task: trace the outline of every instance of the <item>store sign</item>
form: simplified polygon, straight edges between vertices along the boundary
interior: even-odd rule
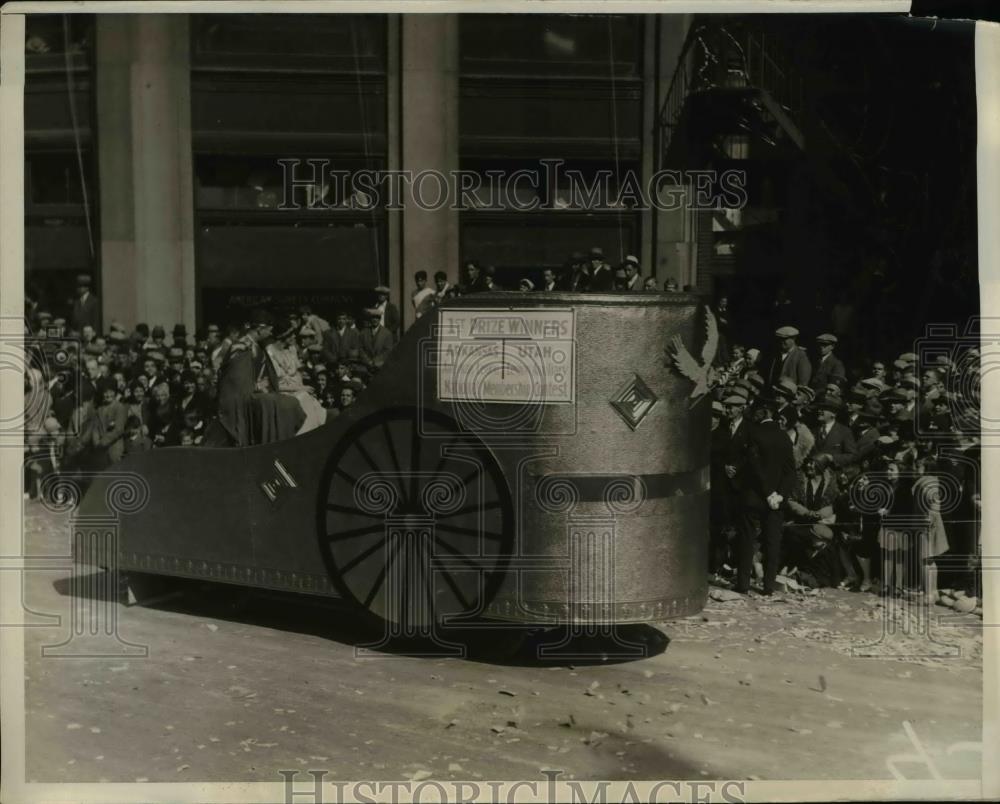
[[[441,310],[437,362],[438,396],[441,401],[459,401],[489,403],[531,403],[548,404],[571,403],[575,402],[575,321],[573,311],[536,308],[502,310],[494,309]]]

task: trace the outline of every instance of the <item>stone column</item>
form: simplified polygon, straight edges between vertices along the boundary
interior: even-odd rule
[[[401,168],[417,176],[421,171],[434,170],[446,174],[458,168],[458,15],[413,14],[402,15],[401,102]],[[414,288],[413,273],[425,269],[432,284],[435,271],[445,270],[453,282],[457,281],[459,254],[459,227],[458,212],[449,208],[454,198],[437,210],[422,209],[414,201],[412,192],[404,192],[401,259],[399,269],[400,305],[405,327],[415,321],[410,300]],[[432,203],[440,190],[437,182],[427,179],[422,186],[425,198]]]
[[[695,271],[695,245],[692,213],[685,208],[673,210],[659,210],[655,211],[655,239],[654,250],[656,265],[650,266],[657,279],[661,290],[666,279],[672,277],[676,279],[679,287],[696,282]],[[658,86],[656,109],[657,117],[662,108],[679,62],[680,55],[692,21],[692,14],[663,15],[660,19],[657,37],[658,62],[657,66]],[[655,164],[660,167],[660,154],[655,155]],[[661,195],[665,200],[669,192],[666,188]]]
[[[139,321],[167,326],[182,322],[192,331],[195,325],[196,305],[193,234],[193,195],[190,117],[190,73],[187,15],[98,15],[96,85],[102,264],[101,269],[102,301],[105,321],[120,320],[127,328]]]

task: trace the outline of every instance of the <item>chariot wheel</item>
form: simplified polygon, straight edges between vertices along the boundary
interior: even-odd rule
[[[408,634],[429,630],[448,615],[471,615],[480,611],[496,594],[509,564],[514,544],[514,513],[509,487],[497,459],[480,439],[460,429],[456,421],[439,412],[394,407],[376,412],[358,421],[339,439],[328,460],[320,485],[318,533],[320,550],[332,583],[341,595]]]

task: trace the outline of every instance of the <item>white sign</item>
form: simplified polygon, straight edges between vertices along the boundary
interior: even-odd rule
[[[499,403],[572,403],[575,399],[575,320],[573,311],[536,308],[503,310],[493,309],[441,310],[437,360],[438,396],[440,400]]]

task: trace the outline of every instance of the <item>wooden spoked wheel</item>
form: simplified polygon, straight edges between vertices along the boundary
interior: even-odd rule
[[[330,455],[320,487],[318,534],[322,554],[333,585],[345,597],[384,620],[398,624],[402,633],[416,633],[434,626],[446,616],[476,614],[495,596],[510,562],[514,541],[514,513],[508,484],[494,455],[476,436],[461,431],[455,421],[442,413],[408,408],[382,410],[359,421],[343,435]]]

